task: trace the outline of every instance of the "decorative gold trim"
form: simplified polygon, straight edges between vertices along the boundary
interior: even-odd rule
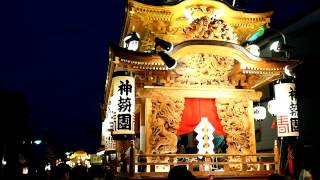
[[[178,97],[199,98],[219,98],[240,99],[249,99],[255,101],[259,101],[262,96],[262,94],[260,91],[256,91],[252,89],[224,89],[226,88],[216,89],[210,88],[210,89],[188,88],[179,88],[169,87],[147,86],[143,87],[145,88],[140,88],[136,90],[136,94],[138,97],[145,98],[153,98],[160,97],[164,95],[172,97]]]
[[[248,74],[254,74],[255,71],[269,71],[267,72],[282,71],[286,65],[292,65],[301,63],[297,60],[294,60],[266,59],[254,56],[247,51],[246,49],[239,45],[232,43],[225,42],[213,40],[189,40],[176,45],[172,52],[170,54],[172,57],[178,60],[183,57],[187,55],[201,53],[207,54],[205,53],[223,56],[227,56],[235,59],[241,63],[241,69],[247,70]],[[163,67],[164,64],[159,55],[153,53],[143,52],[137,52],[128,50],[124,48],[118,47],[113,47],[114,52],[114,56],[119,57],[120,61],[119,63],[132,64],[137,66],[156,66]]]
[[[191,41],[186,41],[176,45],[174,50],[169,54],[176,59],[179,59],[187,55],[200,53],[209,54],[213,54],[223,56],[227,56],[236,59],[241,65],[242,63],[241,69],[269,71],[282,71],[286,65],[292,65],[297,64],[301,61],[295,60],[290,60],[270,59],[266,59],[254,56],[241,46],[233,43],[219,41],[211,40],[189,40]]]

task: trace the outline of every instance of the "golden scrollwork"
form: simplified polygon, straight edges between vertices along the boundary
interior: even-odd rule
[[[179,76],[175,79],[175,83],[170,86],[185,87],[191,87],[189,86],[198,87],[215,87],[234,88],[234,85],[231,84],[228,79],[228,76],[232,69],[235,62],[233,58],[219,56],[211,54],[204,54],[200,53],[202,54],[198,54],[182,57],[184,58],[179,59],[177,67],[175,71]]]
[[[151,124],[150,124],[152,131],[151,135],[152,135],[151,139],[152,153],[155,154],[159,154],[176,153],[177,149],[176,144],[177,146],[177,137],[176,132],[179,127],[179,125],[184,107],[184,98],[172,98],[163,96],[152,100],[152,111]]]
[[[236,155],[247,154],[254,154],[252,145],[250,140],[250,136],[251,128],[248,113],[248,108],[250,103],[248,100],[232,99],[216,99],[217,112],[221,121],[221,125],[222,125],[227,137],[226,139],[228,147],[227,149],[227,153]],[[241,161],[241,157],[235,157],[229,157],[228,162],[237,162]],[[240,164],[229,165],[231,169],[239,170],[242,168]],[[247,157],[246,161],[251,161],[251,159]]]

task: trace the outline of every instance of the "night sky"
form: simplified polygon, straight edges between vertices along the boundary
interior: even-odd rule
[[[122,27],[125,2],[124,0],[76,1],[63,1],[23,0],[8,2],[0,8],[2,28],[1,34],[0,79],[0,90],[16,92],[23,94],[30,110],[28,118],[28,125],[35,138],[43,138],[46,132],[57,149],[64,150],[76,150],[82,148],[90,152],[96,151],[100,144],[101,122],[99,106],[103,99],[108,57],[108,43],[118,43]],[[272,19],[274,27],[283,27],[299,17],[306,11],[314,8],[311,3],[287,0],[280,3],[276,1],[260,0],[251,1],[247,0],[242,6],[255,10],[274,9],[275,13]]]

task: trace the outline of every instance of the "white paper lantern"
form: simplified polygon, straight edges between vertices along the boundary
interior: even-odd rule
[[[274,116],[276,116],[277,115],[278,107],[277,101],[273,99],[274,100],[270,100],[267,105],[268,112]]]
[[[254,114],[254,119],[258,121],[263,120],[266,118],[266,108],[262,106],[257,106],[253,108]]]
[[[117,100],[112,96],[110,96],[109,99],[105,113],[106,116],[102,124],[102,137],[101,139],[102,143],[100,144],[104,145],[106,150],[114,150],[115,148],[115,143],[112,137],[112,132],[114,128],[114,120],[115,116],[116,104]]]
[[[134,129],[135,111],[135,79],[133,73],[128,71],[117,71],[113,73],[112,83],[113,87],[113,97],[115,98],[111,104],[116,105],[114,118],[113,129],[112,136],[114,140],[130,140],[134,139],[134,135],[135,133]]]
[[[296,95],[296,87],[292,79],[282,79],[276,84],[274,86],[275,97],[277,101],[277,123],[278,137],[299,136],[299,124],[298,109],[298,105]]]

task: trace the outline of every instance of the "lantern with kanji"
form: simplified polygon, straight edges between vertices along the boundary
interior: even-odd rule
[[[133,73],[128,71],[117,71],[113,73],[112,83],[114,102],[112,102],[115,106],[114,112],[115,112],[113,120],[114,121],[113,128],[112,136],[114,140],[133,140],[135,131],[134,133],[135,105],[135,79]]]
[[[105,111],[105,118],[102,124],[102,145],[104,145],[106,150],[114,150],[115,148],[115,143],[112,137],[113,125],[114,124],[113,120],[115,115],[116,105],[115,103],[116,101],[114,96],[110,96],[108,102],[107,107]]]
[[[293,79],[284,79],[277,81],[275,85],[274,86],[275,97],[277,104],[277,121],[278,133],[278,137],[297,136],[299,136],[299,129],[298,112],[298,108],[296,94],[296,87],[294,82]]]

